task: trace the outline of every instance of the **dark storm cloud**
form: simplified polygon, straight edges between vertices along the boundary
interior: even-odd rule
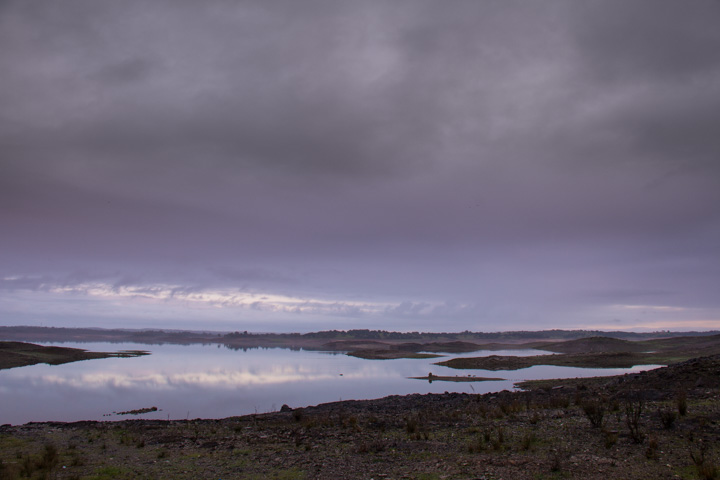
[[[693,76],[719,72],[720,56],[717,46],[720,41],[720,33],[716,27],[720,9],[718,2],[714,0],[693,0],[689,2],[677,2],[670,0],[661,0],[654,2],[642,1],[638,2],[604,1],[583,2],[574,7],[579,16],[572,25],[585,68],[600,81],[619,82],[671,83],[693,81]]]
[[[219,4],[214,8],[198,8],[190,3],[182,8],[130,5],[118,9],[107,4],[109,12],[85,12],[86,2],[76,2],[48,14],[42,7],[19,7],[5,18],[6,29],[20,38],[18,48],[4,56],[8,62],[28,66],[19,59],[29,53],[22,47],[29,47],[36,58],[30,68],[17,68],[16,88],[23,92],[19,103],[17,90],[6,102],[19,107],[20,119],[35,127],[20,140],[29,145],[40,132],[54,148],[102,163],[109,153],[125,163],[157,162],[168,167],[190,163],[253,165],[272,170],[277,168],[300,172],[385,172],[398,162],[419,161],[423,151],[413,145],[431,142],[435,106],[433,97],[408,88],[402,67],[394,73],[395,59],[381,60],[385,45],[366,31],[384,20],[372,11],[356,22],[351,19],[355,9],[350,7],[345,20],[327,4],[309,4],[307,9],[245,4],[245,8]],[[43,22],[44,36],[57,29],[59,38],[67,38],[65,48],[43,43],[33,32],[38,21]],[[28,107],[43,110],[46,117],[41,122]],[[312,6],[328,10],[318,16]],[[117,20],[101,23],[115,12]],[[84,27],[67,31],[78,22]]]
[[[390,302],[380,310],[398,317],[429,316],[490,320],[496,317],[537,321],[550,314],[552,302],[579,305],[648,302],[718,307],[713,292],[720,278],[720,170],[720,32],[720,3],[713,1],[597,1],[321,2],[104,2],[77,0],[62,3],[11,1],[0,3],[0,214],[6,226],[0,258],[5,288],[31,288],[37,278],[54,278],[61,287],[101,281],[110,290],[199,292],[206,288],[232,286],[314,298],[332,296],[343,316],[363,316],[361,308],[343,300]]]
[[[149,59],[139,58],[131,58],[102,68],[93,75],[91,75],[91,79],[103,84],[109,85],[116,84],[127,84],[137,82],[149,78],[153,70],[158,67]]]
[[[603,159],[609,163],[635,161],[654,162],[658,171],[711,170],[717,175],[720,142],[713,127],[718,121],[720,82],[720,32],[714,27],[720,19],[720,2],[704,0],[681,3],[663,0],[656,2],[585,2],[574,7],[570,33],[576,46],[576,70],[582,84],[576,88],[590,99],[595,98],[594,108],[587,113],[588,124],[582,122],[570,131],[581,139],[583,131],[597,130],[608,140],[617,143],[608,151],[615,156]],[[651,175],[659,172],[648,169]],[[599,148],[607,145],[595,144]]]

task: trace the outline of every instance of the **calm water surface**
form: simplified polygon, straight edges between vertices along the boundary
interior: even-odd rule
[[[256,349],[236,351],[214,345],[145,345],[129,343],[64,343],[59,345],[98,351],[110,351],[140,349],[152,351],[152,355],[134,358],[112,358],[76,362],[57,366],[37,365],[0,371],[0,423],[20,424],[32,421],[113,420],[128,418],[182,419],[189,418],[217,418],[278,410],[283,404],[298,407],[340,400],[377,398],[392,395],[452,392],[481,393],[513,389],[513,383],[526,379],[580,377],[618,374],[658,367],[642,366],[629,369],[589,369],[565,367],[541,366],[511,371],[459,370],[433,365],[438,359],[364,360],[337,353],[280,349]],[[414,380],[406,377],[425,376],[430,372],[440,376],[502,377],[503,381],[465,383]],[[534,350],[505,350],[454,354],[448,357],[495,355],[532,355],[548,353]],[[112,413],[157,406],[159,411],[137,416],[119,416]]]

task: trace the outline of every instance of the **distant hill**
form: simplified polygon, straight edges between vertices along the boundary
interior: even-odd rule
[[[525,344],[524,348],[530,348],[530,342],[538,342],[535,347],[563,353],[569,349],[588,352],[640,351],[637,342],[648,341],[656,342],[641,347],[647,349],[663,347],[665,342],[672,344],[675,338],[712,337],[720,332],[603,332],[595,330],[551,330],[492,332],[398,332],[362,329],[346,330],[334,330],[305,333],[272,333],[187,331],[152,329],[118,329],[12,326],[0,326],[0,340],[11,340],[31,342],[131,342],[145,344],[185,344],[202,343],[222,344],[230,348],[278,347],[312,349],[333,348],[343,350],[350,348],[371,347],[371,342],[381,342],[389,346],[407,344],[403,348],[410,350],[459,351],[473,351],[478,344],[486,348],[507,348],[513,345]]]
[[[589,337],[561,342],[536,344],[535,348],[558,353],[595,353],[618,352],[640,352],[648,349],[644,342],[640,341],[632,341],[615,338],[605,337]]]

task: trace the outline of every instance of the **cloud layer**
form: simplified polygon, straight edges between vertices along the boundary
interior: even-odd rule
[[[71,324],[72,314],[56,319],[37,310],[43,295],[93,301],[78,285],[121,285],[129,291],[174,288],[181,292],[237,292],[321,305],[343,305],[342,311],[310,309],[292,321],[227,304],[212,325],[261,325],[306,330],[322,324],[351,329],[384,323],[345,306],[373,305],[373,317],[387,316],[386,329],[480,330],[612,324],[627,328],[640,320],[617,305],[678,308],[657,320],[720,325],[720,307],[716,293],[720,280],[720,70],[720,4],[714,0],[672,1],[454,2],[451,6],[427,1],[367,2],[322,1],[296,2],[104,2],[73,0],[61,4],[12,0],[0,5],[0,203],[3,324],[15,324],[27,318]],[[12,294],[30,298],[22,308],[10,308]],[[142,316],[123,302],[128,315]],[[204,320],[188,313],[186,322]]]

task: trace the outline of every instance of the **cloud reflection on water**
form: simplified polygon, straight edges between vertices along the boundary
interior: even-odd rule
[[[247,386],[273,384],[284,384],[296,382],[314,382],[333,379],[338,376],[327,373],[317,373],[294,371],[290,368],[280,367],[275,367],[263,372],[217,370],[213,371],[198,371],[166,374],[160,373],[136,374],[124,373],[86,374],[77,376],[49,375],[43,375],[32,379],[34,386],[39,387],[50,384],[60,386],[66,386],[80,389],[109,388],[179,389],[189,387],[222,388],[229,389]],[[382,372],[372,369],[342,375],[346,379],[377,378]],[[386,372],[385,377],[389,376]]]
[[[266,349],[236,351],[205,345],[155,345],[142,347],[153,351],[150,356],[131,358],[115,358],[76,362],[57,366],[39,365],[0,371],[0,423],[20,423],[51,420],[66,421],[103,419],[109,412],[156,406],[161,410],[140,418],[185,418],[190,415],[194,417],[217,418],[274,410],[286,402],[295,407],[347,399],[364,399],[413,393],[441,393],[445,391],[484,393],[514,388],[512,383],[523,379],[607,375],[629,372],[639,369],[584,369],[538,366],[516,371],[490,372],[479,370],[456,370],[435,365],[436,359],[365,360],[343,355],[329,355],[319,352]],[[430,371],[437,375],[492,377],[504,377],[506,381],[471,383],[429,382],[407,379],[413,376],[425,376]],[[63,344],[98,351],[138,348],[135,344]],[[530,354],[541,352],[494,351],[463,354],[459,356]]]

